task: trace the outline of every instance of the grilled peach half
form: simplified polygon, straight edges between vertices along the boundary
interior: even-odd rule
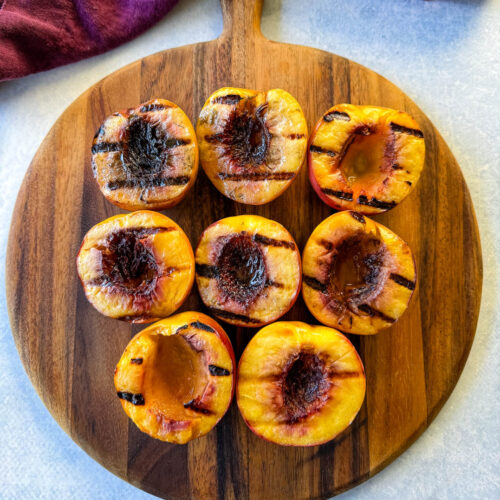
[[[424,136],[416,121],[406,113],[386,108],[345,104],[339,104],[329,109],[318,122],[310,138],[308,155],[309,173],[311,184],[321,199],[330,206],[339,210],[354,210],[364,214],[373,214],[380,213],[392,208],[402,201],[414,188],[419,178],[424,164],[425,152]]]
[[[150,211],[137,211],[132,213],[119,215],[107,219],[91,228],[85,236],[77,257],[77,270],[88,300],[98,311],[107,316],[135,323],[151,322],[170,315],[181,306],[191,290],[194,280],[194,256],[189,240],[183,231],[174,221],[159,213]]]
[[[200,148],[200,158],[203,169],[216,188],[224,195],[240,203],[255,205],[265,204],[279,196],[290,184],[296,176],[304,160],[307,146],[307,124],[301,108],[296,99],[287,92],[280,89],[273,89],[266,92],[226,87],[218,90],[209,97],[201,111],[197,124],[196,131]]]
[[[186,115],[176,104],[164,99],[156,99],[143,103],[137,107],[118,112],[106,118],[94,137],[92,148],[92,165],[94,176],[102,193],[111,203],[128,210],[150,209],[161,210],[174,206],[184,198],[195,181],[198,168],[198,148],[194,128]]]
[[[322,444],[334,438],[352,423],[363,403],[366,385],[363,364],[355,349],[346,337],[336,330],[322,326],[313,326],[300,322],[276,322],[261,329],[249,342],[239,362],[236,395],[240,413],[251,430],[260,437],[280,445],[309,446]]]
[[[211,314],[231,324],[252,327],[261,326],[276,320],[291,308],[299,294],[301,281],[301,267],[300,254],[291,235],[281,224],[263,217],[252,215],[243,215],[222,219],[209,226],[203,233],[195,253],[196,265],[196,279],[200,296]]]
[[[115,370],[114,384],[124,410],[140,430],[154,438],[173,443],[182,444],[208,433],[225,414],[231,402],[234,390],[235,357],[230,341],[222,327],[210,317],[198,312],[184,312],[158,322],[138,333],[128,344]]]
[[[416,285],[416,273],[414,261],[410,248],[400,237],[382,225],[356,212],[350,211],[343,211],[330,216],[316,227],[307,242],[303,252],[303,298],[311,313],[322,323],[349,333],[364,334],[374,334],[392,325],[405,312]]]

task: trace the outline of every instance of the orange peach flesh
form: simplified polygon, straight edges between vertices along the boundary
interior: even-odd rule
[[[323,201],[334,208],[341,210],[350,209],[365,214],[373,214],[383,212],[397,205],[412,191],[417,183],[424,164],[425,152],[425,145],[422,132],[413,118],[405,113],[387,108],[346,104],[339,104],[329,109],[318,122],[310,138],[308,155],[309,175],[312,186]]]
[[[88,299],[95,308],[104,315],[133,322],[150,322],[173,313],[183,302],[191,289],[194,279],[194,257],[190,243],[182,229],[172,220],[161,214],[149,211],[137,211],[132,213],[118,215],[105,220],[91,228],[85,237],[77,258],[78,273]]]
[[[404,241],[385,227],[356,212],[344,211],[333,215],[326,219],[314,230],[305,246],[303,254],[303,294],[304,300],[311,313],[322,323],[350,333],[365,334],[373,334],[392,325],[405,311],[416,285],[416,274],[414,260],[410,249]]]
[[[217,322],[202,313],[185,312],[155,323],[138,334],[130,341],[115,370],[115,386],[123,408],[127,414],[142,431],[157,439],[181,444],[208,433],[226,412],[230,404],[234,390],[234,353],[227,335]]]
[[[297,322],[276,322],[260,330],[252,339],[243,353],[238,367],[237,400],[242,417],[253,432],[265,439],[281,445],[310,446],[324,443],[332,439],[350,425],[361,407],[365,393],[365,377],[362,363],[355,349],[345,336],[334,329]]]
[[[160,210],[174,206],[184,198],[195,181],[198,169],[198,146],[193,126],[187,116],[176,104],[164,99],[155,99],[142,104],[134,108],[115,113],[106,119],[95,136],[92,148],[92,163],[94,176],[103,195],[112,203],[127,210],[150,209]]]
[[[201,298],[212,314],[225,321],[240,326],[258,326],[272,322],[284,314],[291,308],[297,297],[300,289],[301,273],[300,255],[291,234],[280,223],[258,216],[246,215],[222,219],[208,227],[201,236],[196,252],[196,279]]]
[[[254,205],[258,205],[270,202],[282,193],[290,184],[296,176],[305,158],[307,142],[307,124],[299,104],[288,92],[278,89],[261,92],[246,89],[230,88],[222,88],[213,93],[207,100],[201,111],[196,129],[200,150],[200,160],[203,168],[213,184],[224,195],[238,202]]]

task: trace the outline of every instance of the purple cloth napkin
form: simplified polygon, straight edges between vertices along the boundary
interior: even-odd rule
[[[0,81],[12,79],[80,60],[109,50],[139,35],[159,20],[176,4],[178,0],[0,0]]]

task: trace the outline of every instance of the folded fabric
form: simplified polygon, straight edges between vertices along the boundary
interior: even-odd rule
[[[16,78],[86,58],[109,50],[139,35],[159,20],[176,4],[178,0],[0,0],[0,81]]]

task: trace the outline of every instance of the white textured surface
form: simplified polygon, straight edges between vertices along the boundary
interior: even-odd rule
[[[463,374],[454,392],[432,425],[414,445],[391,465],[369,481],[343,495],[342,499],[500,499],[499,399],[500,343],[499,288],[500,246],[500,151],[499,146],[500,2],[495,0],[315,0],[266,0],[262,24],[263,34],[272,39],[317,47],[348,57],[386,76],[417,102],[441,132],[462,168],[473,198],[481,233],[484,263],[484,285],[481,312],[475,341]],[[31,158],[56,118],[85,89],[109,73],[136,59],[166,48],[214,38],[221,32],[222,23],[217,0],[187,0],[180,3],[161,23],[139,38],[102,56],[13,82],[0,84],[0,258],[4,263],[8,229],[16,194]],[[34,391],[21,365],[12,339],[6,311],[4,286],[5,272],[2,263],[0,274],[0,439],[2,446],[0,468],[2,483],[0,498],[11,499],[37,498],[110,499],[153,498],[112,475],[91,459],[69,439],[50,416]]]

